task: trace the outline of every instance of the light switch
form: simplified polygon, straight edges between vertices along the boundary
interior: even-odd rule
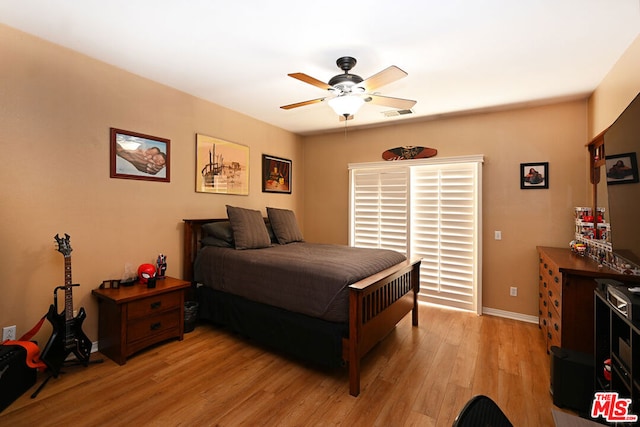
[[[501,235],[501,231],[495,231],[494,234],[494,239],[497,240],[501,240],[502,236]]]

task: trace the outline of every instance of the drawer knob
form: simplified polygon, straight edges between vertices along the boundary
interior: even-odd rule
[[[155,331],[153,330],[157,330],[161,328],[161,322],[157,322],[150,325],[150,330]]]
[[[157,301],[152,303],[151,302],[150,307],[152,309],[156,309],[161,307],[161,301]]]

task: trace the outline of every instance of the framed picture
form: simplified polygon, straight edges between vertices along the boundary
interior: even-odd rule
[[[220,194],[249,195],[249,147],[239,144],[200,134],[196,134],[196,192]]]
[[[549,167],[548,162],[539,162],[537,163],[520,163],[520,189],[549,189]]]
[[[635,152],[605,156],[607,183],[607,185],[611,185],[633,183],[639,182],[639,178],[636,155],[637,154]]]
[[[118,178],[165,182],[170,182],[170,140],[115,128],[110,128],[110,178]]]
[[[291,160],[285,159],[263,154],[262,157],[262,191],[265,192],[291,194],[291,184],[292,162]]]

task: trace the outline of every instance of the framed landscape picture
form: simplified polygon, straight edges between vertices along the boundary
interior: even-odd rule
[[[220,194],[249,195],[249,147],[239,144],[200,134],[196,134],[196,192]]]

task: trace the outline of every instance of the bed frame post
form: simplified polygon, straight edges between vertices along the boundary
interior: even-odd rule
[[[193,267],[194,263],[199,247],[202,236],[202,225],[212,222],[224,221],[224,219],[183,219],[184,225],[183,267],[183,275],[182,280],[193,281],[194,272]]]
[[[412,326],[418,326],[418,305],[419,277],[421,260],[417,258],[399,264],[349,286],[349,337],[343,340],[343,357],[349,366],[349,391],[352,396],[358,396],[360,389],[360,376],[361,358],[381,340],[392,331],[396,324],[412,310]]]
[[[360,345],[362,340],[360,336],[361,332],[361,323],[359,317],[362,312],[362,294],[358,292],[350,292],[349,297],[349,344],[348,349],[349,387],[349,391],[352,396],[358,396],[360,392]]]
[[[416,327],[419,325],[418,300],[418,296],[420,289],[420,268],[421,262],[419,261],[413,264],[413,268],[411,274],[411,282],[413,294],[412,325]]]

